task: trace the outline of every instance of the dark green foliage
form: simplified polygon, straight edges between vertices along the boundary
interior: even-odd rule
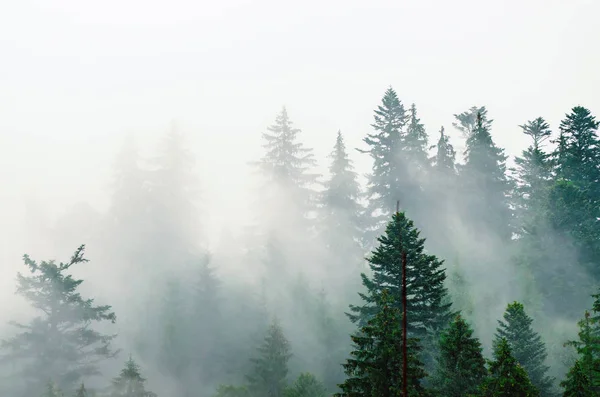
[[[494,360],[489,362],[489,376],[484,382],[481,388],[481,395],[485,397],[535,397],[540,396],[539,392],[531,382],[525,370],[521,367],[513,356],[508,341],[502,337],[494,346]]]
[[[434,378],[434,383],[441,396],[448,397],[462,397],[475,394],[487,375],[481,344],[477,338],[473,336],[473,331],[462,317],[458,315],[448,328],[442,332],[440,339],[440,351],[437,363],[437,371]]]
[[[311,373],[302,373],[294,383],[294,384],[287,388],[284,393],[284,397],[327,397],[327,390],[323,384]]]
[[[75,252],[68,262],[57,264],[53,261],[44,261],[38,263],[25,254],[24,263],[32,275],[28,276],[18,273],[17,280],[18,284],[17,293],[27,299],[33,308],[42,313],[27,324],[13,324],[23,331],[11,338],[2,342],[2,362],[14,365],[23,365],[18,376],[29,384],[25,392],[31,395],[39,394],[44,388],[48,379],[53,379],[59,387],[65,390],[71,390],[81,378],[99,374],[97,364],[104,359],[115,357],[116,352],[112,352],[111,345],[114,336],[103,334],[94,330],[92,324],[106,322],[115,323],[116,317],[108,305],[96,306],[93,299],[84,299],[77,290],[83,281],[72,277],[68,272],[74,266],[88,262],[84,257],[84,246],[82,245]]]
[[[361,306],[350,305],[351,312],[349,316],[352,321],[364,326],[380,309],[377,302],[383,290],[388,289],[394,308],[401,309],[402,252],[406,250],[407,260],[407,301],[408,335],[423,341],[437,340],[440,331],[447,326],[453,315],[444,283],[446,278],[443,262],[435,257],[424,252],[425,239],[421,238],[412,221],[407,218],[404,213],[395,213],[384,234],[378,240],[380,244],[367,259],[372,271],[372,277],[362,274],[363,282],[366,292],[359,294],[365,304]],[[432,364],[434,343],[428,343],[425,358],[426,363]]]
[[[369,320],[360,330],[361,331],[351,337],[355,350],[350,353],[350,357],[343,366],[348,377],[345,382],[339,385],[342,391],[335,396],[342,397],[368,397],[375,396],[386,397],[401,396],[402,390],[402,333],[400,325],[401,318],[400,311],[396,306],[393,295],[385,288],[378,296],[376,303],[379,309],[376,315]],[[422,396],[427,394],[420,382],[427,375],[419,358],[420,347],[417,339],[409,338],[407,348],[409,357],[408,368],[408,383],[409,396]]]
[[[583,319],[578,322],[579,330],[578,334],[579,340],[575,341],[569,341],[564,345],[574,347],[579,357],[578,360],[581,369],[585,374],[589,383],[590,391],[596,393],[600,393],[600,322],[598,316],[591,316],[590,312],[586,311]],[[595,299],[594,312],[597,315],[599,311],[600,295],[594,295]]]
[[[288,373],[288,362],[291,357],[291,350],[290,345],[284,334],[282,329],[277,320],[274,320],[266,334],[263,344],[258,349],[259,357],[251,360],[254,365],[252,373],[246,377],[249,383],[248,389],[253,397],[282,397],[286,384],[286,380]]]
[[[130,357],[121,371],[119,376],[113,380],[110,397],[156,397],[156,394],[145,389],[145,385],[146,379],[141,376],[140,368],[134,360]]]
[[[363,153],[368,153],[373,160],[373,166],[367,187],[367,194],[370,200],[367,214],[373,223],[372,227],[374,235],[367,234],[365,245],[370,246],[373,242],[374,236],[378,234],[382,226],[386,223],[395,207],[396,201],[400,200],[404,207],[411,194],[403,187],[409,178],[402,156],[403,137],[405,133],[404,128],[409,118],[404,106],[393,89],[389,88],[383,96],[381,105],[375,110],[374,121],[372,127],[375,131],[367,135],[364,141],[368,146],[368,150],[359,150]]]
[[[562,397],[592,397],[595,395],[592,390],[590,379],[580,360],[577,360],[567,373],[565,380],[560,383],[560,386],[565,389]]]
[[[500,339],[505,339],[510,346],[513,356],[516,360],[526,371],[533,385],[540,391],[542,396],[549,396],[552,392],[554,379],[546,375],[550,368],[545,364],[547,356],[546,347],[539,334],[534,331],[532,327],[533,320],[526,313],[523,305],[518,302],[514,302],[508,305],[502,320],[498,321],[499,326],[495,338],[495,343],[499,343]]]

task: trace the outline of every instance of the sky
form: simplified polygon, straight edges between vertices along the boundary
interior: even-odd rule
[[[158,134],[167,130],[172,120],[188,135],[190,147],[198,157],[198,171],[205,189],[212,231],[234,226],[232,220],[247,209],[248,162],[261,157],[260,137],[282,106],[286,106],[306,145],[313,148],[324,169],[338,129],[344,133],[349,148],[363,147],[361,140],[369,131],[374,109],[390,84],[407,105],[414,102],[433,142],[443,125],[460,148],[459,136],[452,128],[453,114],[484,104],[495,121],[492,133],[497,143],[513,157],[527,145],[517,126],[542,115],[556,131],[563,115],[578,104],[600,113],[599,2],[591,0],[511,0],[488,2],[472,0],[367,1],[343,0],[287,2],[270,0],[162,1],[0,0],[0,267],[10,266],[29,250],[28,227],[23,223],[26,201],[35,201],[41,209],[40,217],[54,218],[78,202],[88,202],[99,210],[106,208],[113,156],[126,134],[135,133],[150,154],[156,147]],[[359,173],[367,173],[370,162],[366,155],[351,152]]]

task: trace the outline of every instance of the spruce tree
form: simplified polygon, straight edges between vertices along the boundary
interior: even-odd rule
[[[461,132],[464,138],[469,139],[476,131],[478,127],[478,115],[480,115],[483,128],[490,129],[493,121],[487,118],[487,110],[484,106],[480,107],[474,106],[467,111],[457,114],[453,114],[456,121],[451,125]]]
[[[453,146],[450,142],[448,136],[445,132],[444,127],[441,127],[440,132],[440,136],[436,144],[431,148],[435,148],[435,155],[431,159],[434,169],[437,173],[446,177],[456,175],[456,152]]]
[[[403,207],[407,205],[411,193],[404,188],[409,175],[402,157],[402,147],[405,134],[405,127],[409,117],[404,106],[391,86],[383,96],[381,105],[375,110],[373,128],[374,132],[367,135],[363,140],[368,146],[368,150],[359,150],[360,152],[369,154],[373,160],[372,172],[369,176],[367,188],[367,195],[369,199],[369,205],[365,214],[371,221],[369,231],[365,236],[365,245],[368,247],[372,245],[376,237],[389,218],[395,206],[397,200],[401,201]]]
[[[366,324],[381,308],[376,304],[384,288],[388,290],[394,307],[401,309],[402,252],[406,251],[407,263],[406,275],[407,285],[407,316],[409,337],[419,339],[428,346],[423,359],[429,367],[433,360],[435,341],[439,338],[439,334],[448,324],[453,316],[447,290],[444,285],[446,277],[443,262],[433,255],[427,254],[424,247],[425,239],[420,237],[420,233],[402,211],[394,214],[384,234],[378,240],[380,244],[367,260],[372,271],[372,276],[361,275],[366,292],[358,294],[364,302],[362,306],[351,305],[350,319],[361,326]]]
[[[502,149],[498,148],[494,143],[490,131],[491,121],[487,121],[482,114],[478,113],[476,117],[476,123],[466,142],[465,163],[460,172],[461,183],[464,193],[462,198],[465,212],[468,216],[475,232],[487,235],[491,233],[502,242],[508,242],[512,236],[511,222],[512,214],[509,203],[509,198],[512,187],[506,173],[506,161],[507,157]]]
[[[417,115],[416,105],[412,104],[409,111],[409,118],[407,123],[406,134],[403,140],[403,145],[404,156],[412,173],[416,175],[411,184],[410,189],[413,194],[418,194],[423,188],[422,184],[429,170],[428,151],[428,135],[423,124]]]
[[[351,337],[355,350],[350,353],[350,357],[343,366],[348,377],[345,382],[339,385],[341,392],[336,394],[337,397],[365,397],[369,396],[398,397],[402,395],[402,333],[400,325],[401,318],[400,311],[396,306],[393,295],[385,289],[378,295],[377,304],[380,309],[364,326],[360,328],[360,332]],[[427,375],[419,358],[420,347],[417,339],[410,338],[407,345],[408,357],[408,383],[409,396],[423,396],[427,393],[420,382]]]
[[[64,395],[60,388],[52,381],[48,381],[50,382],[47,382],[46,389],[42,396],[43,397],[64,397]]]
[[[589,383],[589,388],[592,393],[600,393],[600,325],[598,321],[598,317],[593,316],[587,310],[583,319],[578,322],[579,330],[578,334],[579,340],[566,342],[564,346],[569,346],[574,347],[578,355],[579,364]],[[599,303],[600,295],[595,295],[596,303]]]
[[[84,280],[74,278],[69,272],[75,267],[89,261],[83,257],[85,246],[81,245],[68,262],[58,264],[53,260],[39,263],[24,255],[24,264],[32,275],[26,276],[21,273],[17,275],[17,293],[27,299],[33,308],[41,312],[28,324],[12,323],[23,331],[10,339],[2,341],[2,361],[20,368],[20,372],[14,375],[27,383],[27,388],[23,392],[27,395],[39,395],[45,387],[48,379],[53,379],[61,389],[71,390],[82,378],[99,374],[98,365],[102,360],[114,357],[117,353],[110,348],[114,335],[106,335],[94,330],[93,324],[106,322],[115,323],[116,317],[108,305],[96,306],[93,299],[84,299],[77,290]]]
[[[325,247],[327,260],[330,264],[327,268],[329,277],[328,281],[334,289],[350,283],[350,276],[354,277],[362,260],[362,250],[360,246],[362,234],[361,212],[362,208],[359,202],[361,193],[356,173],[348,156],[342,133],[338,132],[334,149],[330,155],[331,163],[329,168],[330,176],[324,185],[324,190],[321,194],[320,207],[319,240]]]
[[[76,390],[75,397],[88,397],[89,395],[89,394],[83,383],[82,383],[78,389]]]
[[[121,371],[118,377],[113,380],[112,384],[110,397],[155,397],[158,396],[154,393],[145,389],[145,385],[146,379],[141,376],[139,365],[130,357]]]
[[[502,338],[494,345],[494,360],[489,362],[489,375],[481,386],[481,397],[536,397],[541,396],[539,392],[531,382],[525,370],[519,364],[512,354],[509,343],[506,339]]]
[[[485,360],[482,355],[482,349],[481,344],[477,338],[473,336],[473,332],[468,323],[458,314],[455,319],[446,330],[442,332],[440,340],[440,349],[434,383],[441,396],[448,397],[462,397],[476,394],[480,386],[486,377],[487,373]]]
[[[593,275],[596,281],[600,279],[600,271],[597,264],[600,260],[600,193],[600,141],[598,135],[599,123],[588,109],[579,106],[574,108],[560,124],[560,136],[557,142],[557,147],[553,155],[556,166],[555,171],[558,182],[551,192],[550,199],[553,206],[553,222],[557,230],[574,239],[577,246],[578,262],[589,272]]]
[[[533,320],[526,313],[523,305],[518,302],[513,302],[507,306],[502,320],[498,320],[499,327],[497,329],[495,337],[495,343],[499,343],[500,339],[505,339],[509,343],[513,356],[527,373],[532,383],[540,392],[542,396],[548,396],[552,394],[554,379],[546,375],[550,367],[545,364],[547,356],[546,347],[539,334],[534,331],[532,327]]]
[[[595,395],[592,390],[590,380],[580,360],[576,360],[573,366],[569,370],[566,376],[566,379],[560,383],[560,386],[564,388],[563,397],[592,397]]]
[[[301,373],[293,385],[286,389],[284,395],[286,397],[327,397],[327,390],[323,384],[311,373]]]
[[[160,368],[168,375],[181,381],[184,371],[188,367],[190,358],[186,328],[188,320],[186,315],[185,298],[183,294],[182,283],[176,279],[172,279],[167,281],[160,313],[160,324],[162,331],[160,335],[159,349],[159,356]]]
[[[249,385],[248,389],[253,397],[283,397],[283,393],[286,386],[286,380],[288,373],[288,362],[291,357],[291,350],[289,342],[286,338],[278,321],[274,319],[268,331],[263,343],[258,349],[259,357],[251,360],[254,365],[252,373],[247,378]]]

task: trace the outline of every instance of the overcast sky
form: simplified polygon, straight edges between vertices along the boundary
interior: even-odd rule
[[[0,267],[28,251],[27,229],[22,224],[24,198],[33,194],[51,217],[84,200],[101,210],[105,207],[112,159],[125,133],[134,132],[150,150],[157,134],[166,130],[173,119],[189,134],[191,148],[200,157],[198,168],[208,195],[211,214],[224,214],[225,219],[211,219],[214,228],[231,219],[232,210],[243,210],[246,162],[261,156],[260,136],[283,104],[322,164],[341,128],[350,148],[359,147],[372,121],[372,114],[387,86],[392,85],[407,105],[414,101],[433,140],[442,124],[450,132],[453,115],[476,105],[486,105],[494,122],[493,137],[512,156],[526,145],[517,125],[539,116],[546,117],[555,131],[564,113],[579,103],[600,114],[600,60],[598,54],[600,35],[600,0],[509,0],[499,1],[463,0],[362,0],[245,1],[57,0],[0,0]],[[369,158],[352,152],[360,173],[368,172]]]

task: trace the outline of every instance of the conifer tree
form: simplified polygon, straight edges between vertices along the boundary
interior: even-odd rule
[[[454,118],[457,120],[451,125],[455,128],[461,132],[464,138],[469,139],[475,132],[478,127],[477,125],[478,114],[481,118],[482,127],[490,130],[493,120],[488,119],[487,114],[487,110],[484,106],[480,107],[474,106],[467,111],[463,112],[459,114],[454,114]]]
[[[367,187],[367,195],[369,199],[369,205],[366,212],[367,217],[371,219],[370,233],[365,234],[365,246],[371,246],[382,228],[389,218],[395,206],[397,200],[401,201],[404,208],[407,204],[411,193],[406,190],[404,185],[409,178],[402,154],[402,147],[405,134],[405,127],[409,117],[404,106],[391,86],[385,93],[381,103],[375,111],[372,127],[375,131],[363,139],[368,146],[368,150],[358,150],[363,153],[367,153],[373,158],[373,165]]]
[[[579,106],[574,108],[561,123],[558,144],[553,156],[556,165],[555,170],[558,181],[551,191],[550,198],[552,209],[551,213],[554,227],[560,232],[576,241],[578,255],[577,261],[595,277],[596,281],[600,279],[600,271],[597,265],[600,260],[600,196],[600,139],[598,135],[599,123],[588,109]]]
[[[362,327],[359,332],[351,337],[355,350],[350,353],[350,357],[343,366],[348,377],[345,382],[339,385],[341,392],[335,395],[339,397],[365,397],[369,396],[398,397],[402,395],[402,334],[400,324],[400,311],[396,306],[392,294],[385,288],[378,296],[377,303],[380,310]],[[423,396],[427,393],[420,382],[427,375],[419,358],[420,347],[417,339],[410,338],[407,345],[408,357],[408,383],[409,396]]]
[[[444,127],[441,127],[440,132],[440,137],[437,142],[432,148],[435,148],[435,156],[431,159],[435,171],[439,174],[445,177],[456,175],[456,153],[453,146],[450,142],[448,136],[445,132]]]
[[[494,360],[489,362],[489,377],[486,378],[481,388],[481,397],[536,397],[541,396],[539,392],[531,382],[525,370],[521,367],[513,356],[509,344],[506,339],[502,338],[494,345]]]
[[[500,339],[505,339],[511,347],[511,351],[514,357],[527,373],[533,385],[540,391],[542,396],[548,396],[552,394],[553,385],[554,379],[546,375],[550,367],[545,364],[547,356],[546,347],[539,334],[534,331],[532,327],[533,320],[526,313],[523,305],[518,302],[513,302],[507,306],[502,320],[498,320],[499,327],[497,329],[495,339],[495,343],[499,343]]]
[[[216,394],[212,397],[249,397],[251,396],[249,392],[245,386],[220,385],[217,389]]]
[[[24,255],[24,264],[32,275],[26,276],[21,273],[17,275],[17,293],[27,299],[33,308],[42,313],[27,324],[12,323],[23,331],[10,339],[2,341],[1,349],[4,353],[1,358],[4,363],[11,363],[22,370],[16,375],[28,383],[25,395],[39,395],[45,387],[48,379],[53,379],[61,389],[70,390],[83,377],[98,375],[98,363],[105,359],[114,357],[117,353],[111,349],[112,335],[106,335],[94,330],[93,324],[116,321],[116,316],[108,305],[96,306],[93,299],[84,299],[77,290],[84,281],[73,277],[69,272],[75,267],[88,261],[84,257],[84,244],[75,251],[69,262],[57,264],[54,260],[39,263]]]
[[[466,211],[476,232],[492,233],[503,242],[508,242],[512,236],[511,223],[512,214],[509,204],[509,197],[511,190],[511,184],[506,174],[506,161],[507,157],[502,149],[498,148],[494,143],[490,133],[491,121],[486,120],[482,114],[478,112],[474,128],[466,140],[465,163],[460,172],[461,186],[464,190],[463,199]]]
[[[564,388],[563,397],[594,397],[589,377],[584,368],[580,360],[576,360],[573,366],[569,370],[566,376],[566,379],[560,383],[560,386]]]
[[[141,376],[139,365],[130,357],[121,371],[118,377],[113,380],[110,397],[158,397],[155,393],[146,390],[145,385],[146,379]]]
[[[359,202],[361,193],[356,174],[353,168],[352,163],[348,156],[342,134],[338,133],[333,151],[330,155],[331,162],[329,170],[330,176],[324,185],[324,190],[321,194],[320,211],[319,239],[325,247],[327,259],[330,264],[327,268],[330,276],[328,282],[334,289],[344,285],[348,285],[350,276],[354,277],[358,270],[358,266],[361,262],[363,253],[360,246],[362,234],[361,212],[362,208]]]
[[[569,346],[574,347],[579,357],[578,361],[581,368],[576,371],[583,371],[589,383],[589,390],[593,393],[600,393],[600,324],[597,316],[592,316],[589,311],[586,311],[583,319],[578,322],[579,330],[578,334],[579,340],[566,342],[565,346]],[[600,309],[597,305],[600,303],[600,295],[595,295],[595,305],[594,309]],[[596,315],[599,312],[595,310]]]
[[[75,397],[87,397],[89,396],[88,392],[83,383],[82,383],[78,389],[76,390]]]
[[[468,323],[458,314],[448,328],[442,332],[440,340],[440,353],[437,362],[437,370],[434,379],[435,386],[442,396],[449,397],[461,397],[476,394],[480,386],[486,377],[487,373],[485,360],[482,355],[482,349],[481,344],[477,338],[473,336],[473,332]]]
[[[311,373],[301,373],[293,385],[286,389],[284,395],[286,397],[327,397],[327,390],[323,384]]]
[[[384,289],[388,290],[394,307],[401,309],[402,252],[406,251],[407,263],[406,275],[407,283],[407,304],[408,336],[419,339],[429,347],[425,352],[423,359],[427,365],[432,364],[435,344],[428,342],[438,340],[439,334],[448,324],[453,316],[447,290],[444,285],[446,277],[443,262],[434,256],[424,252],[425,239],[420,237],[420,233],[402,211],[394,214],[384,234],[378,240],[380,244],[367,259],[373,275],[362,274],[363,284],[366,289],[365,293],[358,294],[364,302],[363,306],[350,305],[349,319],[363,326],[381,309],[377,304],[379,297]]]
[[[56,387],[58,386],[52,381],[48,381],[47,384],[46,389],[42,396],[43,397],[64,397],[64,395],[60,388]]]
[[[314,193],[311,188],[317,181],[318,175],[310,171],[316,164],[312,150],[306,147],[298,141],[298,136],[302,131],[294,126],[289,117],[285,106],[277,116],[274,124],[268,127],[268,132],[263,134],[265,154],[257,164],[266,180],[268,185],[284,191],[289,201],[285,203],[286,208],[292,207],[297,209],[304,216],[313,209],[314,201]],[[277,212],[276,217],[282,214]],[[276,209],[271,206],[271,210]]]
[[[288,373],[288,362],[291,357],[291,350],[289,342],[286,338],[278,321],[274,320],[269,329],[263,343],[258,349],[259,357],[251,360],[254,365],[253,372],[247,378],[249,385],[248,389],[253,397],[282,397],[286,386],[286,380]]]
[[[409,113],[409,117],[407,125],[406,134],[403,140],[403,148],[407,162],[408,163],[412,173],[416,174],[416,178],[411,185],[411,193],[418,194],[423,187],[421,184],[427,174],[429,165],[428,156],[428,136],[423,125],[417,115],[416,105],[412,103]]]

